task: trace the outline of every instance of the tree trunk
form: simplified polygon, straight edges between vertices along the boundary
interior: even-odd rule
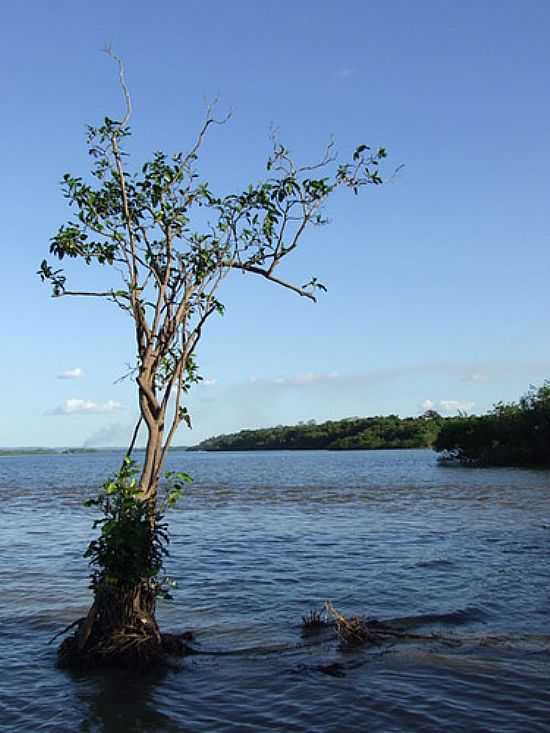
[[[143,370],[137,380],[140,389],[139,396],[140,410],[147,427],[147,439],[144,463],[140,480],[140,493],[143,500],[155,500],[160,476],[163,437],[164,433],[164,423],[165,415],[158,402],[154,390],[154,380],[150,371]]]
[[[155,618],[155,591],[147,580],[133,586],[118,586],[105,583],[96,590],[94,602],[86,617],[80,620],[76,633],[63,641],[58,650],[58,665],[63,668],[69,667],[84,670],[107,666],[134,669],[144,669],[166,660],[167,655],[182,656],[188,651],[185,642],[192,638],[192,633],[177,634],[161,633]]]
[[[143,500],[154,500],[156,497],[160,469],[159,458],[161,452],[163,435],[162,430],[157,427],[152,429],[148,426],[148,438],[146,447],[145,458],[140,480],[140,493]]]
[[[105,581],[96,588],[94,602],[87,615],[80,623],[76,634],[62,642],[58,652],[58,661],[61,666],[75,666],[87,668],[107,665],[127,667],[146,667],[159,660],[164,654],[163,640],[155,618],[155,594],[150,582],[143,581],[135,585],[121,585]]]
[[[111,576],[105,569],[94,580],[94,601],[86,617],[79,622],[77,633],[63,641],[58,652],[58,663],[62,666],[86,668],[108,665],[135,668],[147,667],[163,658],[167,654],[181,654],[185,652],[184,637],[168,634],[161,634],[155,617],[157,586],[156,578],[145,577],[136,582],[128,582],[128,578]],[[153,508],[156,504],[156,497],[161,467],[160,458],[162,453],[163,415],[158,415],[158,422],[147,421],[148,438],[145,458],[139,485],[140,489],[139,500],[150,502]],[[155,511],[150,511],[148,520],[150,531],[146,533],[143,546],[130,546],[127,553],[132,557],[148,557],[152,545],[155,528]],[[119,545],[117,551],[123,554],[124,548]],[[144,566],[143,572],[147,572],[147,560]]]

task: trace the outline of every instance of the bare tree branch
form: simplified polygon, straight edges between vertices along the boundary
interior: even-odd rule
[[[289,289],[303,297],[305,297],[317,303],[316,297],[311,293],[303,288],[282,280],[272,275],[269,270],[265,270],[251,265],[234,263],[236,264],[228,265],[234,269],[238,269],[244,272],[248,272],[259,275],[285,288]]]
[[[198,151],[203,143],[208,130],[211,125],[222,125],[228,122],[232,115],[229,111],[225,116],[219,120],[213,117],[213,111],[218,101],[217,97],[208,107],[205,121],[200,130],[195,142],[190,150],[185,157],[182,164],[182,168],[186,167],[189,163],[192,163]]]
[[[104,48],[104,52],[112,58],[117,63],[119,72],[119,80],[123,93],[126,106],[126,113],[124,119],[119,123],[120,128],[126,128],[132,113],[132,108],[131,99],[125,78],[125,71],[123,62],[113,51],[110,45],[109,45]]]
[[[121,298],[130,298],[127,294],[120,291],[105,291],[101,292],[85,291],[75,291],[63,290],[54,294],[51,296],[57,298],[65,296],[77,296],[100,297],[107,297],[112,299]]]
[[[133,451],[142,422],[143,418],[140,416],[136,424],[129,446],[125,456],[126,460],[130,458]]]

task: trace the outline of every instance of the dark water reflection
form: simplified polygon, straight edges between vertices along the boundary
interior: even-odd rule
[[[90,536],[91,515],[81,502],[120,461],[118,453],[0,458],[1,533],[0,680],[0,729],[13,732],[232,731],[549,731],[550,596],[550,473],[533,471],[449,469],[436,467],[433,455],[425,450],[363,453],[172,454],[169,467],[188,471],[196,478],[184,502],[172,515],[173,539],[169,570],[178,582],[174,603],[161,605],[160,614],[164,628],[196,630],[196,645],[204,652],[229,652],[186,658],[181,670],[141,677],[112,673],[78,678],[54,669],[55,648],[46,643],[55,632],[84,613],[88,602],[86,570],[81,554]],[[299,624],[302,615],[328,598],[346,613],[358,612],[395,621],[418,634],[442,633],[444,638],[342,653],[330,635],[303,639]],[[320,671],[336,663],[337,676]]]

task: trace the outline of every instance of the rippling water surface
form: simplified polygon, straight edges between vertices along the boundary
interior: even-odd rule
[[[18,732],[251,731],[325,732],[368,731],[550,731],[550,473],[538,471],[441,468],[430,451],[376,451],[372,452],[178,453],[171,454],[168,468],[186,470],[195,480],[181,506],[170,515],[173,537],[167,571],[178,581],[174,601],[160,604],[159,615],[164,630],[193,630],[200,655],[185,658],[180,670],[137,676],[126,673],[105,673],[79,677],[55,669],[55,645],[46,644],[55,633],[87,611],[87,568],[81,554],[90,538],[93,510],[83,509],[82,502],[121,461],[118,453],[0,458],[0,662],[0,731]],[[437,637],[343,653],[328,631],[315,638],[301,636],[301,616],[327,599],[345,614],[364,614],[397,623],[417,635]]]

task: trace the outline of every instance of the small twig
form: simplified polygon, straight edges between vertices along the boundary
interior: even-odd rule
[[[321,612],[316,610],[310,610],[310,612],[302,617],[302,626],[306,629],[310,630],[313,629],[317,629],[321,627],[326,623],[322,617]]]
[[[69,631],[73,628],[78,625],[83,621],[85,620],[85,616],[68,625],[67,627],[57,633],[48,641],[48,645],[52,643],[55,639]]]
[[[142,417],[140,416],[135,427],[131,441],[127,451],[125,455],[125,459],[129,459],[133,451],[142,422]]]

